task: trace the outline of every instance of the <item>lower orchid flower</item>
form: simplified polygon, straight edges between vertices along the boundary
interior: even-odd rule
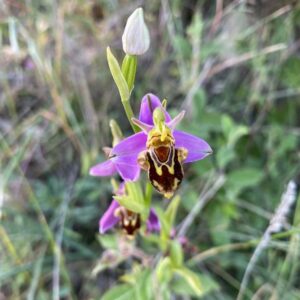
[[[140,229],[141,225],[141,215],[126,208],[122,206],[114,199],[113,199],[109,207],[106,211],[101,218],[99,222],[99,232],[102,234],[119,224],[120,226],[128,236],[134,236],[136,232]],[[160,232],[160,225],[159,220],[153,208],[151,208],[146,223],[146,228],[147,232]],[[116,193],[117,195],[121,195],[125,193],[125,184],[122,183]]]
[[[149,179],[154,187],[167,198],[170,198],[178,188],[183,178],[183,163],[188,163],[200,160],[212,153],[212,150],[208,143],[199,137],[175,129],[176,125],[180,122],[184,115],[184,111],[172,120],[166,109],[166,102],[161,103],[158,97],[152,94],[147,94],[142,99],[139,118],[131,120],[143,130],[125,139],[112,148],[110,154],[110,158],[105,162],[97,165],[91,168],[90,174],[96,176],[104,176],[111,175],[118,171],[121,176],[124,180],[137,180],[141,168],[147,171]]]
[[[124,207],[119,205],[119,203],[115,200],[113,200],[108,208],[101,218],[99,222],[99,231],[102,235],[108,230],[114,227],[119,223],[120,226],[128,236],[132,236],[140,229],[141,225],[141,218],[140,214],[131,211]],[[153,208],[151,208],[150,211],[147,222],[146,221],[147,232],[160,232],[160,224],[157,216]]]

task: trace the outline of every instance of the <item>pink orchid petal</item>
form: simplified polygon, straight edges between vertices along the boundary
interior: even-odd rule
[[[124,139],[113,148],[111,152],[111,155],[116,157],[127,156],[137,155],[142,151],[146,149],[146,146],[147,136],[144,132],[140,132],[128,137]]]
[[[157,215],[154,209],[152,208],[151,207],[148,219],[146,224],[147,226],[147,231],[150,232],[159,232],[160,230],[161,229],[159,220]]]
[[[116,157],[114,158],[116,167],[117,170],[125,182],[126,181],[135,181],[139,178],[140,172],[140,167],[138,163],[137,162],[137,155],[132,155],[134,156],[128,156]]]
[[[91,168],[90,169],[89,174],[93,176],[110,176],[114,175],[117,171],[117,170],[114,164],[111,160],[108,160],[106,161],[96,165]]]
[[[102,235],[103,234],[108,230],[113,227],[119,222],[119,218],[115,217],[115,215],[114,214],[116,209],[120,206],[118,202],[114,200],[113,200],[110,205],[101,218],[99,222],[99,231]]]
[[[149,125],[154,125],[152,116],[153,112],[156,107],[162,107],[162,105],[160,99],[156,96],[154,94],[148,93],[142,99],[141,103],[139,116],[139,120]],[[171,121],[171,118],[169,114],[165,111],[165,115],[166,121],[167,122]],[[150,106],[149,104],[150,101]]]
[[[175,139],[175,147],[178,148],[182,147],[187,149],[188,151],[188,156],[184,163],[194,162],[195,161],[200,160],[212,153],[212,150],[208,143],[202,139],[198,137],[181,131],[175,130],[173,134]]]

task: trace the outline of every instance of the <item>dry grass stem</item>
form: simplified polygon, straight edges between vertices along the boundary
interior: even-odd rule
[[[295,201],[296,197],[296,186],[295,182],[291,180],[288,184],[286,190],[281,197],[281,201],[274,215],[270,221],[270,223],[268,227],[263,235],[250,260],[245,271],[240,287],[239,294],[238,292],[237,300],[241,300],[244,299],[244,295],[248,285],[250,278],[252,272],[263,250],[269,245],[271,238],[271,234],[275,233],[281,230],[286,222],[286,217],[290,210],[291,206]]]

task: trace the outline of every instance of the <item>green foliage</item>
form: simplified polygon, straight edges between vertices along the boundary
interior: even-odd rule
[[[137,66],[137,58],[134,56],[128,55],[126,54],[122,63],[122,72],[127,83],[129,91],[131,92],[133,88]]]
[[[282,82],[286,87],[293,88],[299,88],[300,82],[299,76],[297,76],[300,65],[300,61],[299,58],[295,57],[291,57],[285,62],[282,68],[281,78],[280,78]]]
[[[134,212],[145,214],[143,213],[149,209],[150,208],[145,207],[145,203],[143,193],[141,187],[139,183],[131,182],[127,182],[126,185],[126,194],[124,195],[119,196],[115,196],[115,199],[123,206]]]
[[[232,171],[229,175],[227,179],[227,183],[226,184],[228,188],[227,187],[228,196],[231,198],[235,199],[238,195],[240,193],[246,188],[253,187],[257,186],[262,179],[264,174],[263,174],[262,170],[257,169],[253,168],[241,168],[241,169],[234,171]]]
[[[117,60],[113,54],[112,53],[109,47],[107,49],[107,59],[110,71],[117,86],[121,97],[122,101],[124,101],[128,100],[130,95],[130,91],[121,69]]]
[[[132,300],[134,296],[134,289],[128,284],[121,284],[123,285],[118,285],[110,289],[101,299],[102,300]]]
[[[117,249],[118,244],[118,241],[115,235],[99,235],[97,237],[101,245],[104,249]]]
[[[179,241],[175,240],[171,242],[170,247],[170,256],[171,262],[173,266],[173,267],[177,267],[179,268],[183,265],[184,257],[183,250]]]
[[[182,277],[179,277],[175,279],[173,284],[172,286],[172,290],[178,295],[188,295],[199,298],[201,299],[203,295],[208,294],[214,291],[218,290],[219,286],[216,283],[216,281],[209,277],[204,275],[195,274],[192,276],[196,276],[199,278],[195,280],[202,283],[201,284],[201,290],[200,297],[197,293],[198,289],[194,290],[187,279]]]
[[[202,296],[204,293],[203,289],[202,284],[197,274],[186,268],[176,268],[175,271],[175,273],[179,275],[187,284],[192,290],[195,294],[197,296]]]
[[[169,240],[171,235],[172,228],[173,228],[176,215],[178,207],[180,202],[180,198],[179,196],[175,196],[169,204],[168,207],[165,212],[162,212],[158,207],[157,211],[159,218],[161,227],[160,238],[160,246],[163,252],[167,249]]]

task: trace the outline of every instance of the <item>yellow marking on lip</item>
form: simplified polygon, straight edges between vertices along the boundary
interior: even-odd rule
[[[175,173],[174,167],[174,163],[173,162],[172,166],[168,166],[168,170],[170,174],[174,175]]]
[[[168,199],[169,199],[173,196],[174,192],[166,192],[168,193],[164,193],[164,197]]]
[[[131,220],[131,224],[134,228],[136,226],[137,222],[137,216],[136,216]]]
[[[154,186],[161,192],[163,191],[163,187],[155,180],[152,181]]]

